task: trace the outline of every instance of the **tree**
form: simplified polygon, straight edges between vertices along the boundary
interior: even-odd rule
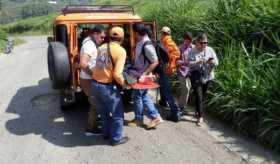
[[[51,5],[44,3],[39,3],[37,4],[30,4],[23,6],[21,12],[21,16],[23,19],[31,17],[47,15],[55,10]]]
[[[3,4],[2,0],[0,0],[0,15],[2,12],[2,6],[3,8],[2,4]]]

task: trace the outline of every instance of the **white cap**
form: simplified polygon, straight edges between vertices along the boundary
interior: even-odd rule
[[[171,33],[171,31],[169,27],[166,26],[162,28],[161,31],[162,32],[166,33],[170,35]]]

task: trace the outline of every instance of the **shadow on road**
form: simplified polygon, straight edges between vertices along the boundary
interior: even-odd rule
[[[18,117],[14,119],[7,121],[5,126],[10,133],[20,136],[28,135],[30,134],[41,135],[42,138],[55,145],[65,147],[85,146],[96,145],[108,145],[107,141],[104,141],[101,136],[99,137],[86,137],[84,133],[87,117],[87,107],[76,107],[72,110],[64,112],[60,111],[59,100],[59,96],[58,92],[52,89],[49,79],[45,78],[45,79],[40,80],[38,85],[34,86],[24,87],[18,90],[16,94],[13,97],[6,111],[8,113],[12,113],[18,115]]]

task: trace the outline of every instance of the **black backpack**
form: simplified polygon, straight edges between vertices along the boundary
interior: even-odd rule
[[[141,49],[143,56],[144,54],[144,60],[149,62],[150,64],[151,62],[148,57],[147,57],[145,53],[145,49],[144,49],[146,45],[153,45],[155,48],[159,63],[157,67],[155,68],[153,72],[158,73],[160,72],[158,71],[163,71],[166,64],[168,63],[169,59],[167,50],[166,50],[162,44],[158,41],[153,43],[152,41],[148,41],[144,42],[144,43],[142,47],[142,51]]]

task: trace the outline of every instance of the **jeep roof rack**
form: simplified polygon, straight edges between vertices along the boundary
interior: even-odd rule
[[[126,5],[69,5],[62,9],[62,12],[64,15],[72,13],[95,13],[106,12],[111,13],[116,12],[120,13],[125,12],[134,14],[134,10],[132,6]]]

